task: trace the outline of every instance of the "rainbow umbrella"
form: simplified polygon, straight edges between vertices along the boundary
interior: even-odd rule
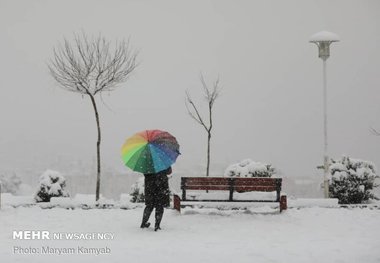
[[[175,137],[166,131],[156,130],[144,130],[146,131],[139,132],[127,139],[122,148],[122,158],[126,166],[130,168],[134,171],[140,172],[146,174],[157,173],[170,167],[176,160],[179,154],[179,145]]]

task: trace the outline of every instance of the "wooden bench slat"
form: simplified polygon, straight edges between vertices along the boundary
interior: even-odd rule
[[[187,187],[188,186],[194,186],[211,185],[222,185],[226,186],[230,185],[229,183],[221,182],[185,182],[185,186]]]
[[[183,179],[187,182],[191,183],[196,182],[222,182],[227,184],[230,180],[230,178],[226,178],[220,177],[222,178],[208,177],[209,178],[205,177],[193,178],[188,178],[184,177]]]
[[[265,183],[270,182],[281,181],[281,178],[247,178],[237,177],[232,178],[236,180],[236,181],[243,182],[250,182]]]
[[[257,191],[268,192],[272,192],[277,190],[276,187],[270,186],[247,186],[245,187],[241,186],[237,186],[239,187],[234,187],[234,190],[238,192],[242,192]]]
[[[196,186],[186,186],[186,190],[228,190],[231,188],[228,186],[215,186],[209,185],[211,186],[205,186],[200,185]]]
[[[273,187],[277,186],[277,185],[276,181],[270,182],[248,182],[234,181],[234,185],[237,186],[275,186]]]
[[[236,191],[276,191],[277,189],[276,185],[234,185],[233,188]],[[204,184],[198,183],[200,184],[185,185],[185,187],[181,187],[181,189],[197,189],[202,190],[206,189],[210,190],[212,188],[217,188],[217,190],[221,189],[225,189],[229,190],[231,186],[225,184],[221,185],[204,183]]]
[[[278,178],[262,177],[233,177],[231,178],[237,179],[243,181],[262,181],[260,182],[271,181],[282,180],[282,178]]]
[[[270,203],[279,202],[276,200],[253,200],[255,199],[247,200],[226,200],[228,199],[224,200],[208,199],[193,199],[189,198],[191,199],[186,199],[186,202],[220,202],[234,202],[239,203],[239,202],[243,203],[248,202],[263,202]]]
[[[275,187],[277,186],[277,182],[276,181],[268,182],[270,181],[262,182],[252,181],[250,182],[237,180],[232,184],[235,186],[271,186]],[[187,187],[188,186],[198,186],[217,185],[222,185],[227,186],[231,184],[229,182],[227,183],[223,181],[208,181],[204,182],[200,181],[194,182],[185,181],[184,185]]]
[[[277,183],[277,182],[281,183],[282,179],[280,178],[248,178],[236,177],[232,178],[218,177],[181,177],[184,181],[189,183],[202,182],[224,183],[229,184],[230,180],[234,180],[234,182],[243,183],[256,183],[260,184],[271,183]]]

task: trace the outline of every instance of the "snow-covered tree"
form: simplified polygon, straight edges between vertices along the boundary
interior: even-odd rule
[[[132,197],[131,200],[131,202],[136,203],[140,203],[145,202],[144,187],[145,187],[144,183],[144,179],[145,178],[141,177],[132,185],[131,189],[131,193],[130,193]]]
[[[231,177],[270,177],[276,173],[276,169],[270,164],[266,164],[258,162],[255,162],[249,159],[246,159],[238,163],[234,164],[233,164],[227,167],[225,171],[224,176]]]
[[[51,197],[69,197],[69,193],[65,190],[66,184],[66,180],[59,172],[51,170],[47,170],[40,176],[39,181],[39,187],[35,195],[35,200],[38,202],[49,202]]]
[[[379,185],[375,185],[375,179],[379,177],[377,174],[375,165],[370,162],[344,156],[338,160],[331,160],[330,169],[331,175],[332,177],[330,183],[330,197],[337,198],[339,199],[339,203],[344,204],[355,204],[364,202],[375,197],[371,190]]]

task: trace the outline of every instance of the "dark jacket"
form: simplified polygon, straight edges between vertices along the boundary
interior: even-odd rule
[[[158,173],[152,174],[144,174],[145,178],[145,205],[157,207],[158,206],[162,206],[166,207],[170,206],[170,200],[169,193],[170,193],[168,180],[168,176],[172,171],[170,166],[169,168],[165,170]]]

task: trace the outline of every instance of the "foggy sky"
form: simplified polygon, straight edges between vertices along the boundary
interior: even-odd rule
[[[311,35],[322,30],[332,31],[341,37],[341,42],[332,44],[331,56],[327,62],[328,82],[328,127],[330,156],[337,157],[346,154],[353,157],[372,161],[380,168],[380,138],[371,134],[369,127],[380,129],[380,1],[207,1],[96,1],[0,0],[0,90],[0,170],[7,170],[36,167],[53,169],[57,162],[70,162],[78,160],[89,162],[95,157],[96,131],[94,114],[89,98],[62,90],[49,75],[46,64],[52,56],[52,48],[65,37],[71,38],[73,34],[82,30],[91,35],[101,33],[110,40],[128,38],[139,53],[140,65],[128,81],[113,92],[103,94],[104,105],[98,96],[103,139],[102,145],[103,163],[117,170],[126,171],[120,157],[120,149],[126,138],[140,130],[157,128],[171,132],[180,142],[182,154],[175,165],[177,169],[190,170],[205,164],[206,150],[206,132],[188,116],[184,103],[186,89],[201,105],[202,101],[199,75],[202,71],[210,84],[219,76],[223,89],[221,97],[216,101],[211,163],[214,173],[221,173],[230,164],[247,158],[272,164],[288,176],[316,176],[315,167],[322,163],[323,151],[322,86],[322,62],[317,56],[317,47],[307,42]]]

